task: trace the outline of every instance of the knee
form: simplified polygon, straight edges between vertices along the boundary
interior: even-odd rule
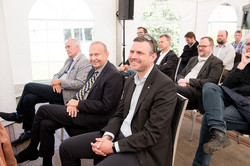
[[[36,117],[43,117],[46,113],[47,109],[47,105],[43,105],[39,107],[36,113]]]
[[[205,83],[202,90],[203,94],[211,93],[212,92],[213,93],[215,91],[219,91],[220,89],[220,88],[217,84],[213,83],[212,83],[208,82],[210,83]]]

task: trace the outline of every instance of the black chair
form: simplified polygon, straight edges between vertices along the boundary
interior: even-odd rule
[[[181,59],[183,58],[179,58],[177,64],[175,73],[174,78],[174,82],[176,82],[179,68],[181,63]]]
[[[175,110],[171,125],[173,140],[173,153],[172,162],[172,166],[174,166],[174,162],[177,146],[179,134],[182,122],[184,115],[185,110],[188,103],[188,99],[181,95],[177,93],[177,101]]]

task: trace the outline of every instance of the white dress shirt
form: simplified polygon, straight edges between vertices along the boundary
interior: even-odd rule
[[[170,50],[170,49],[164,53],[160,52],[160,55],[156,63],[157,65],[161,65],[160,64],[162,60],[165,56]]]

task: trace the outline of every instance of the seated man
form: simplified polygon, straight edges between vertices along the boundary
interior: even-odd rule
[[[203,112],[201,91],[203,86],[206,82],[210,82],[217,83],[222,72],[223,66],[223,62],[212,54],[213,46],[213,39],[209,37],[202,37],[200,40],[198,47],[198,51],[199,55],[192,58],[190,60],[187,65],[178,76],[177,79],[178,81],[177,92],[189,99],[188,105],[187,108],[190,109],[197,109],[197,107],[200,112]]]
[[[228,36],[228,32],[225,30],[220,30],[219,32],[218,30],[217,41],[218,45],[215,46],[213,50],[213,54],[217,57],[223,61],[224,68],[223,77],[222,75],[222,80],[224,80],[229,73],[233,67],[234,65],[235,51],[233,47],[230,43],[227,43]]]
[[[158,69],[167,75],[173,80],[174,80],[174,77],[178,61],[178,58],[174,51],[170,49],[171,43],[171,37],[167,34],[161,34],[159,40],[159,46],[161,50],[157,54],[157,59],[156,57],[155,63]]]
[[[29,83],[25,85],[22,95],[16,109],[18,111],[13,113],[8,113],[0,112],[0,116],[4,119],[8,121],[14,121],[18,123],[23,122],[23,127],[24,131],[18,139],[12,142],[12,145],[17,145],[22,143],[31,137],[31,130],[34,119],[35,113],[35,105],[38,103],[44,103],[46,102],[59,104],[63,105],[71,99],[78,91],[84,84],[88,73],[91,69],[91,65],[88,59],[81,53],[80,44],[77,40],[71,39],[66,42],[65,47],[69,57],[66,61],[62,69],[58,73],[54,75],[51,85],[42,84],[38,83]]]
[[[38,158],[38,155],[43,157],[43,165],[48,166],[52,165],[52,157],[54,153],[54,136],[55,130],[62,127],[77,128],[85,129],[89,132],[99,130],[104,127],[117,108],[118,106],[123,88],[123,81],[121,76],[113,64],[111,64],[108,60],[109,53],[104,43],[98,41],[91,43],[89,51],[89,58],[91,63],[94,68],[89,72],[86,83],[80,91],[76,94],[74,98],[69,101],[66,106],[51,104],[53,105],[45,105],[40,107],[36,114],[32,130],[32,134],[31,141],[27,148],[15,156],[18,164],[27,160],[34,160]],[[39,155],[37,148],[40,141]]]
[[[184,46],[183,51],[183,52],[180,57],[182,58],[181,61],[181,63],[179,69],[178,74],[185,68],[188,62],[192,57],[197,56],[198,56],[198,49],[197,47],[199,43],[198,42],[197,40],[196,42],[196,37],[194,33],[192,32],[187,32],[189,33],[185,34],[185,38],[187,43],[188,44]]]
[[[205,84],[203,88],[203,101],[205,112],[202,120],[202,124],[200,132],[200,136],[199,145],[193,162],[193,166],[210,166],[210,159],[212,155],[212,152],[219,150],[230,145],[230,141],[226,135],[226,130],[248,131],[250,134],[250,100],[246,96],[250,96],[250,38],[248,38],[246,42],[246,54],[242,55],[242,59],[240,63],[235,67],[224,81],[222,86],[210,83]]]
[[[171,165],[172,157],[172,140],[171,123],[177,99],[176,88],[172,80],[157,69],[154,65],[154,61],[156,57],[152,43],[152,39],[144,38],[146,36],[140,36],[135,38],[132,46],[130,50],[129,59],[132,69],[137,71],[137,73],[134,77],[130,77],[126,80],[123,97],[115,114],[109,121],[108,125],[103,128],[101,132],[94,132],[72,137],[64,141],[60,147],[60,155],[62,166],[80,166],[80,158],[92,158],[101,160],[98,165],[117,166],[137,166],[141,165],[158,166],[167,166]],[[94,142],[96,143],[91,143],[92,147],[90,146],[90,142]]]
[[[242,32],[239,30],[238,30],[234,33],[234,37],[235,41],[231,43],[235,50],[235,53],[238,53],[242,55],[243,54],[245,49],[245,45],[244,41],[241,41],[242,36]]]

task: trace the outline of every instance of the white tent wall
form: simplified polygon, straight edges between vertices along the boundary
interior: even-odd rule
[[[15,102],[14,89],[12,77],[12,71],[10,63],[9,49],[8,47],[7,28],[5,22],[3,4],[3,0],[0,0],[0,46],[1,54],[0,69],[1,73],[0,76],[2,80],[1,81],[0,92],[1,90],[0,97],[0,106],[1,110],[0,111],[11,112],[13,112],[15,108]]]
[[[2,85],[8,84],[10,86],[0,86],[6,88],[0,93],[4,96],[13,97],[13,85],[24,84],[32,80],[31,64],[29,40],[28,16],[31,9],[36,0],[27,0],[23,1],[17,0],[0,0],[1,28],[1,33],[3,33],[1,40],[2,53],[7,60],[8,61],[2,61],[5,70],[4,74],[9,77],[3,80]],[[105,42],[110,52],[109,60],[115,64],[119,64],[122,59],[122,27],[117,19],[115,14],[118,9],[119,0],[84,0],[88,5],[94,16],[94,40],[99,40]],[[171,0],[180,13],[182,21],[180,36],[179,53],[182,53],[182,49],[185,44],[184,34],[189,31],[193,31],[197,34],[197,39],[207,34],[207,25],[209,17],[213,10],[219,5],[223,3],[228,3],[232,5],[239,17],[241,13],[242,6],[248,4],[250,0]],[[126,20],[125,30],[126,34],[125,38],[126,50],[126,59],[133,40],[136,35],[136,28],[141,25],[141,20],[143,12],[155,1],[153,0],[134,0],[134,20]],[[9,89],[11,93],[5,91]]]

